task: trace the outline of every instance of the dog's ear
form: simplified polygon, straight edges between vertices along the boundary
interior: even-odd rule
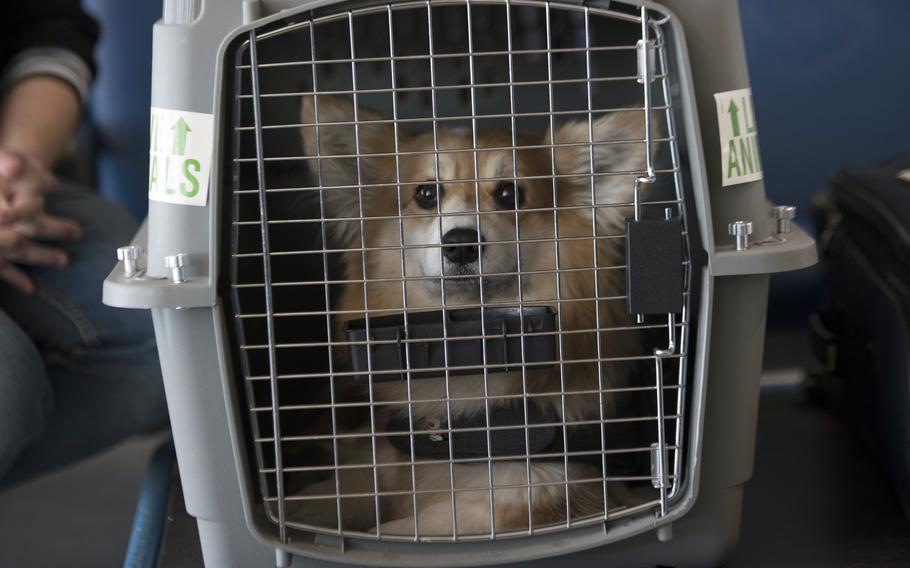
[[[566,177],[579,197],[572,202],[590,203],[590,174],[596,174],[634,172],[640,174],[646,170],[645,127],[644,112],[629,109],[607,113],[590,123],[586,120],[572,122],[557,126],[555,141],[548,130],[545,140],[545,144],[556,143],[556,173]],[[595,199],[597,204],[626,203],[632,200],[635,175],[595,175]],[[657,120],[652,120],[652,140],[659,137],[660,128]],[[593,153],[590,148],[589,141],[593,141]],[[570,177],[578,173],[578,178]],[[656,143],[652,142],[652,147],[656,147]]]
[[[368,203],[380,190],[374,188],[358,191],[358,180],[361,186],[384,182],[382,171],[394,171],[394,168],[384,167],[393,157],[375,155],[394,152],[394,128],[389,122],[382,122],[379,114],[361,107],[355,108],[352,100],[330,95],[305,96],[302,105],[302,133],[305,155],[319,158],[307,160],[314,182],[328,189],[324,193],[326,218],[348,218],[356,216],[362,204],[364,210],[370,209]],[[337,244],[350,246],[357,241],[359,223],[351,221],[329,223],[329,230]]]
[[[357,183],[357,160],[355,156],[360,156],[361,179],[376,169],[378,157],[368,158],[372,154],[394,152],[394,129],[390,123],[384,122],[379,114],[358,106],[356,113],[353,100],[329,95],[305,96],[302,107],[302,118],[304,126],[301,127],[306,155],[311,157],[320,156],[320,160],[310,160],[311,170],[321,178],[323,186],[353,185]]]

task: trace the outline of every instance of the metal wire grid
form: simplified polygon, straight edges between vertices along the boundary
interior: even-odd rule
[[[601,234],[593,211],[604,208],[634,209],[636,219],[646,206],[679,215],[688,237],[679,150],[671,109],[672,85],[662,21],[651,21],[643,8],[639,14],[534,1],[447,0],[442,2],[407,2],[338,11],[267,30],[253,30],[237,55],[235,66],[231,279],[243,377],[251,414],[252,439],[262,496],[269,518],[277,525],[281,542],[288,542],[288,529],[390,540],[486,540],[564,530],[646,511],[665,516],[683,481],[685,396],[690,308],[688,248],[684,258],[686,305],[678,320],[670,313],[665,324],[641,318],[634,324],[603,326],[601,303],[624,301],[626,294],[601,295],[600,275],[627,268],[621,262],[599,267],[601,243],[622,242],[623,234]],[[439,248],[439,244],[405,244],[400,163],[403,157],[432,155],[438,180],[440,156],[455,151],[439,147],[440,124],[470,122],[474,176],[445,183],[546,179],[552,183],[553,205],[520,210],[552,214],[554,238],[522,238],[519,208],[514,208],[515,238],[494,241],[498,246],[576,240],[593,242],[593,268],[561,268],[558,245],[554,269],[532,270],[522,268],[520,247],[515,270],[495,273],[517,278],[518,306],[549,305],[557,312],[558,357],[548,363],[559,367],[558,390],[529,392],[526,366],[521,366],[521,393],[500,395],[489,392],[490,374],[498,370],[494,364],[460,366],[449,362],[447,319],[443,319],[444,366],[426,369],[442,373],[444,396],[418,399],[420,404],[445,404],[447,423],[427,430],[414,424],[410,360],[404,362],[406,397],[390,401],[374,398],[374,381],[403,370],[374,370],[370,361],[372,346],[417,343],[418,339],[343,341],[335,330],[333,318],[360,315],[370,338],[370,319],[382,313],[370,309],[367,284],[399,283],[405,329],[410,312],[405,285],[439,277],[404,274],[405,253],[420,248]],[[316,121],[265,123],[262,107],[269,100],[287,104],[316,93],[352,96],[354,120],[332,122],[332,126],[353,124],[355,152],[331,156],[356,160],[357,183],[333,185],[330,190],[357,189],[359,209],[348,216],[328,214],[319,153],[319,97],[315,97]],[[529,504],[536,489],[555,485],[565,493],[565,520],[536,527],[529,505],[526,529],[502,532],[496,531],[493,481],[496,464],[522,462],[527,472],[523,482],[494,488],[525,490]],[[642,104],[632,110],[643,112],[648,125],[655,111],[662,114],[666,134],[656,137],[648,126],[644,140],[595,141],[592,124],[596,113],[629,110],[595,105],[591,90],[613,81],[641,82]],[[549,150],[551,173],[556,171],[556,149],[575,146],[589,149],[591,204],[569,206],[556,203],[556,186],[562,175],[520,176],[517,153],[530,148]],[[558,426],[564,441],[560,452],[503,457],[491,455],[491,434],[504,428],[490,424],[491,405],[516,401],[523,405],[525,444],[534,428]],[[477,489],[455,487],[456,467],[474,464],[487,466],[490,530],[484,534],[458,534],[456,493]],[[436,464],[448,467],[452,535],[422,535],[418,521],[418,496],[441,491],[418,488],[416,469]],[[394,151],[368,154],[370,158],[384,155],[395,159],[395,182],[373,183],[361,179],[360,126],[385,123],[393,126]],[[512,145],[482,149],[512,152],[512,176],[480,177],[477,157],[479,121],[507,119]],[[580,116],[588,121],[588,141],[572,144],[518,145],[518,120],[543,117],[553,133],[558,120]],[[529,403],[557,396],[564,417],[568,397],[597,396],[599,413],[589,419],[529,424]],[[569,461],[587,454],[570,451],[570,427],[600,425],[600,476],[569,479]],[[362,373],[338,367],[332,349],[365,345],[370,373],[365,400],[338,400],[337,383]],[[442,6],[463,6],[467,24],[467,51],[434,53],[434,13]],[[507,50],[475,51],[471,11],[491,6],[505,7]],[[646,171],[594,171],[595,145],[644,143],[647,156]],[[266,131],[316,126],[316,156],[268,154],[262,139]],[[647,352],[611,357],[601,353],[602,335],[665,329],[668,344]],[[404,11],[425,13],[428,41],[425,55],[398,55],[394,14]],[[388,56],[357,57],[355,23],[358,17],[384,15],[388,24]],[[523,49],[513,47],[513,10],[515,6],[537,9],[544,17],[545,48]],[[637,75],[597,76],[591,54],[616,53],[635,58],[651,49],[657,60],[653,71],[646,62]],[[261,61],[258,52],[265,40],[302,32],[309,44],[309,58],[291,61]],[[636,45],[591,46],[592,26],[605,19],[641,24],[641,37]],[[605,367],[618,363],[653,361],[653,385],[604,386]],[[599,176],[622,176],[637,175],[634,202],[595,204],[594,189]],[[414,534],[382,534],[381,499],[410,498]],[[603,426],[632,423],[656,424],[656,442],[614,447],[605,439]],[[594,482],[603,485],[603,512],[579,518],[571,514],[572,486]],[[319,26],[346,21],[349,57],[318,57]],[[605,416],[605,397],[615,398],[636,393],[653,393],[654,411],[630,416]],[[633,506],[609,507],[606,488],[611,483],[651,482],[655,493]],[[259,76],[264,68],[309,74],[309,89],[267,92]],[[345,528],[342,499],[373,499],[374,528],[364,531]],[[334,527],[289,519],[288,507],[333,500],[336,516]],[[314,185],[267,183],[269,163],[305,164],[316,176]],[[554,48],[551,19],[570,13],[583,31],[583,47]],[[363,189],[395,188],[397,215],[364,215]],[[455,458],[451,434],[481,430],[487,436],[486,457]],[[592,210],[590,236],[560,237],[558,212],[574,209]],[[507,56],[509,81],[477,83],[475,61],[490,54]],[[598,324],[586,329],[563,329],[562,306],[578,302],[593,303]],[[392,118],[358,120],[358,98],[374,93],[391,93]],[[430,84],[425,87],[399,87],[395,65],[404,61],[429,61]],[[554,108],[554,87],[577,82],[585,86],[586,109],[564,112]],[[545,55],[546,81],[516,81],[513,60],[520,54]],[[468,83],[445,86],[437,84],[435,61],[455,58],[468,60]],[[401,277],[368,277],[366,254],[399,251]],[[407,152],[399,147],[399,128],[430,123],[433,149]],[[358,90],[358,63],[389,63],[390,87]],[[563,297],[559,275],[592,271],[595,282],[594,297]],[[647,453],[652,470],[646,474],[608,475],[608,458]],[[364,224],[377,221],[398,222],[398,246],[367,246]],[[475,428],[452,427],[452,406],[471,401],[484,403],[485,424]],[[517,112],[516,89],[532,84],[547,87],[547,111]],[[448,459],[417,459],[414,440],[419,435],[444,435],[449,441]],[[315,258],[321,274],[286,279],[274,279],[276,261]],[[584,54],[585,79],[554,79],[554,54]],[[524,299],[522,279],[548,274],[556,276],[556,297],[543,300]],[[409,435],[412,454],[392,461],[377,461],[377,444],[388,436]],[[478,90],[506,86],[510,112],[478,113]],[[476,396],[455,396],[449,389],[454,373],[469,370],[483,375],[483,393]],[[350,89],[320,88],[318,67],[329,64],[350,65]],[[309,215],[271,214],[277,196],[318,196]],[[316,227],[317,245],[295,241],[287,250],[272,250],[277,229]],[[334,480],[334,491],[322,494],[288,490],[288,478],[323,474]],[[429,92],[430,117],[401,117],[399,93]],[[339,463],[339,443],[355,440],[368,442],[373,457],[368,465]],[[469,111],[442,116],[437,98],[442,90],[469,89]],[[579,364],[597,365],[597,389],[567,390],[565,378]],[[283,397],[289,383],[326,380],[328,400]],[[331,460],[323,463],[288,458],[292,444],[329,443]],[[596,334],[596,357],[565,358],[563,346],[578,334]],[[302,415],[328,411],[329,432],[290,434],[287,425],[307,420]],[[354,493],[341,490],[341,472],[366,468],[372,471],[372,488]],[[382,490],[380,469],[400,466],[410,470],[411,489]],[[408,431],[380,431],[377,416],[404,404],[408,409]],[[364,309],[346,310],[332,306],[340,286],[362,285]],[[359,225],[359,245],[331,245],[330,224],[350,221]],[[359,253],[363,277],[337,276],[331,259],[341,253]],[[555,458],[563,463],[563,480],[532,481],[532,463]],[[660,175],[672,179],[673,198],[644,199],[639,189],[656,181]],[[370,431],[344,431],[340,414],[349,410],[367,410]],[[277,295],[285,291],[320,299],[321,306],[306,305],[303,309],[280,309]],[[459,303],[457,307],[486,309],[517,303],[488,301],[481,285],[476,303]],[[288,330],[322,320],[325,333],[316,338]],[[655,143],[669,153],[669,167],[656,168],[651,148]],[[488,332],[482,316],[480,334],[458,338],[480,340],[486,362]],[[482,210],[476,190],[474,215],[479,233],[482,217],[503,212]],[[448,213],[438,208],[422,216],[439,220],[464,212]],[[258,232],[253,246],[244,246],[246,229]],[[662,104],[652,104],[652,79],[658,86]],[[526,341],[534,332],[519,332],[524,359]],[[440,287],[440,306],[448,306],[444,285]],[[282,353],[300,351],[284,366]],[[245,154],[250,145],[246,135],[252,135],[253,157]],[[244,175],[244,166],[254,166],[253,175]],[[483,275],[483,254],[478,257],[479,273]],[[255,198],[255,215],[251,215],[250,198]],[[319,353],[323,366],[311,362]],[[667,395],[674,410],[667,414]]]

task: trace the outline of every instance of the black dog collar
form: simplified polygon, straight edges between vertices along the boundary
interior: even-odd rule
[[[563,461],[565,452],[563,429],[569,428],[567,435],[570,452],[592,452],[578,456],[570,456],[571,461],[601,461],[602,440],[601,435],[601,425],[597,424],[564,427],[559,416],[551,406],[542,407],[536,403],[528,403],[526,419],[524,404],[515,404],[493,408],[489,414],[489,431],[485,412],[455,420],[451,429],[442,424],[440,433],[429,433],[411,434],[407,416],[397,416],[388,423],[388,432],[405,432],[405,434],[389,436],[389,441],[404,454],[411,454],[411,437],[415,457],[430,460],[464,459],[495,457],[512,457],[519,459],[541,455],[540,460],[553,461]]]

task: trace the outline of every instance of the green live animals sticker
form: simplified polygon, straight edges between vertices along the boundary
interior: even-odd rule
[[[722,185],[727,186],[760,180],[763,176],[751,90],[749,88],[717,93],[714,96],[716,102],[721,154]]]
[[[149,200],[196,206],[206,206],[207,200],[210,168],[213,146],[213,114],[208,114],[152,107],[151,112],[149,173]]]

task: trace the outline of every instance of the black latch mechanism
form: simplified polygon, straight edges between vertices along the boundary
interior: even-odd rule
[[[626,259],[627,309],[629,314],[651,315],[681,313],[683,306],[683,263],[682,252],[683,248],[682,225],[679,218],[626,220]]]

